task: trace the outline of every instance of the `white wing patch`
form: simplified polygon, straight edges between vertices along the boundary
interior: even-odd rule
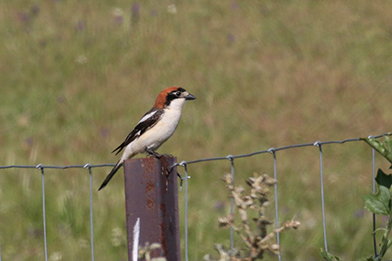
[[[154,115],[157,111],[153,111],[153,112],[147,114],[143,117],[142,118],[138,123],[138,124],[145,121]]]

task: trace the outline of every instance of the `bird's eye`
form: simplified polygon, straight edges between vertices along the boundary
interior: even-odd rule
[[[180,96],[181,94],[180,90],[179,92],[178,90],[175,94],[176,96]]]

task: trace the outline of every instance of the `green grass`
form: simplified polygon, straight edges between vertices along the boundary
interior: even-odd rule
[[[149,110],[158,92],[168,86],[182,86],[196,96],[197,100],[186,105],[177,132],[158,152],[172,154],[183,160],[244,153],[292,144],[374,135],[390,131],[392,116],[390,108],[392,55],[392,2],[355,0],[337,1],[184,1],[140,2],[138,17],[132,16],[132,1],[41,1],[16,1],[0,2],[0,165],[41,163],[58,165],[113,162],[118,159],[110,153],[125,137],[144,112]],[[348,261],[372,253],[370,213],[361,214],[364,204],[359,198],[371,190],[371,152],[365,143],[324,146],[327,231],[330,251]],[[318,148],[305,148],[277,153],[281,222],[294,216],[303,224],[298,231],[288,232],[282,236],[283,257],[287,260],[319,260],[318,249],[323,246],[320,199]],[[3,260],[43,260],[40,170],[14,170],[0,171],[0,233]],[[63,260],[89,260],[88,172],[80,170],[47,170],[48,248],[53,261],[60,252]],[[213,243],[228,243],[228,231],[218,229],[217,217],[229,212],[229,202],[220,177],[231,170],[229,161],[189,165],[190,182],[189,208],[190,260],[201,260],[206,253],[213,253]],[[94,192],[95,260],[127,260],[123,182],[119,174],[104,191]],[[261,155],[235,161],[238,183],[255,172],[273,174],[271,155]],[[102,182],[109,168],[93,170],[95,189]],[[123,11],[121,24],[114,15],[115,7]],[[178,10],[174,14],[167,12],[167,6],[174,3]],[[388,167],[382,159],[378,159],[378,166]],[[225,208],[216,210],[215,205],[222,202]]]

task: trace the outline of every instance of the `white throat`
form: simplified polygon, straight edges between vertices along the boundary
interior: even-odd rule
[[[185,98],[179,98],[175,99],[171,101],[169,106],[167,106],[168,109],[179,110],[181,110],[186,101]]]

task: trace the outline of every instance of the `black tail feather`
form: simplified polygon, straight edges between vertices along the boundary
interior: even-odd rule
[[[113,168],[107,176],[101,185],[98,190],[99,191],[105,187],[116,173],[118,170],[123,164],[119,161]]]
[[[124,147],[124,143],[122,143],[122,144],[112,151],[112,153],[116,152],[115,155],[116,155],[120,152],[121,152]]]

